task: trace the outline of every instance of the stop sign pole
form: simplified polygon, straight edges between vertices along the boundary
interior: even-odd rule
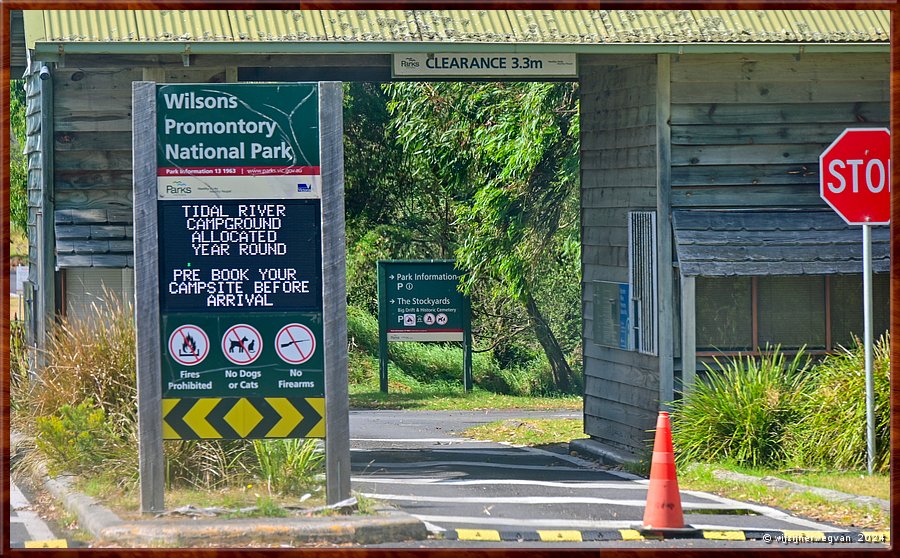
[[[887,128],[848,128],[820,155],[820,195],[849,225],[862,225],[863,239],[863,269],[864,331],[867,435],[867,469],[871,476],[874,468],[875,444],[873,350],[872,275],[871,229],[872,225],[888,225],[890,221],[890,132]]]

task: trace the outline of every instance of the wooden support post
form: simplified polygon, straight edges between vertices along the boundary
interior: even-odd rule
[[[681,330],[682,340],[681,345],[682,359],[682,396],[686,395],[692,388],[695,381],[696,367],[696,311],[695,280],[694,276],[687,276],[681,275]]]
[[[156,122],[156,84],[152,82],[133,82],[133,120],[134,244],[137,351],[136,352],[141,509],[142,513],[157,513],[164,510],[164,461],[162,435],[161,380],[161,347],[159,317],[157,205]]]
[[[319,82],[320,162],[322,170],[322,228],[323,314],[326,418],[326,498],[328,503],[335,503],[350,497],[350,465],[347,331],[345,225],[342,102],[342,84],[338,82]]]
[[[670,77],[670,56],[666,54],[657,55],[657,84],[656,107],[657,153],[656,161],[657,169],[657,236],[658,328],[659,386],[659,398],[660,410],[669,410],[669,404],[674,398],[674,274],[672,258],[671,195],[671,148],[669,123],[671,94]]]

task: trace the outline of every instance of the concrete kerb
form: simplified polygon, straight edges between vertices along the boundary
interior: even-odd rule
[[[621,450],[616,449],[590,438],[572,440],[569,443],[569,450],[592,458],[598,460],[601,464],[613,466],[627,464],[636,466],[640,464],[640,459],[634,455]]]
[[[127,547],[164,547],[223,546],[254,543],[270,546],[312,543],[341,543],[372,544],[426,539],[428,534],[424,523],[410,515],[391,508],[377,508],[376,515],[362,516],[335,516],[304,518],[294,518],[151,520],[124,521],[113,512],[92,498],[74,491],[66,478],[55,479],[45,478],[45,487],[69,511],[77,516],[81,526],[92,535],[98,545],[113,545]]]
[[[410,515],[392,508],[377,508],[374,516],[334,516],[303,518],[213,519],[170,520],[151,519],[126,522],[94,499],[72,489],[69,479],[44,477],[44,486],[68,511],[78,517],[79,525],[91,534],[97,546],[146,547],[163,547],[226,546],[240,544],[262,544],[269,546],[321,543],[342,544],[374,544],[426,539],[428,534],[424,523]]]

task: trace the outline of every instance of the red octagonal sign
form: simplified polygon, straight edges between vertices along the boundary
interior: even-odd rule
[[[848,224],[855,225],[869,224],[876,225],[887,225],[890,220],[890,178],[891,174],[890,153],[890,131],[885,128],[851,128],[845,130],[820,156],[820,195]]]

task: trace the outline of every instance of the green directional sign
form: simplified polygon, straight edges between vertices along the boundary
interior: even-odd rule
[[[377,263],[378,272],[379,319],[381,375],[381,390],[387,393],[387,343],[400,341],[437,342],[455,341],[464,342],[464,384],[466,389],[471,389],[471,344],[470,301],[458,289],[462,272],[456,269],[453,260],[382,260]]]

